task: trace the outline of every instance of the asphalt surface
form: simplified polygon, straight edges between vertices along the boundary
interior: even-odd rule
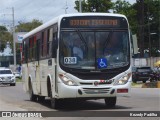
[[[118,97],[116,107],[111,109],[105,107],[105,104],[103,99],[97,100],[93,100],[82,102],[73,102],[75,101],[65,103],[62,105],[64,106],[57,110],[55,110],[50,108],[50,102],[47,98],[45,101],[41,102],[33,102],[29,100],[29,96],[23,90],[23,84],[18,82],[16,86],[2,85],[0,85],[0,101],[4,102],[2,103],[4,104],[12,106],[10,107],[0,107],[0,111],[20,110],[35,111],[65,111],[69,112],[78,111],[76,112],[83,111],[93,111],[93,115],[95,111],[160,111],[160,89],[156,88],[132,88],[131,97]],[[59,119],[63,119],[68,120],[65,118],[57,118]],[[76,119],[81,120],[82,120],[82,118],[78,118]],[[89,117],[87,118],[83,118],[84,119],[90,119]],[[101,117],[100,119],[106,119]],[[115,118],[119,120],[121,119],[119,118]],[[159,120],[159,118],[156,118],[156,120]],[[48,118],[47,120],[50,119],[52,118]],[[147,120],[147,119],[148,118],[144,119]],[[69,118],[72,119],[74,118]],[[132,119],[134,118],[129,118]]]

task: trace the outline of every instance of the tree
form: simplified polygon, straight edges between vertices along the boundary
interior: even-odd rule
[[[114,3],[113,8],[113,12],[116,13],[122,14],[126,16],[129,22],[130,26],[131,29],[134,34],[136,33],[137,29],[137,21],[136,17],[137,13],[137,10],[134,9],[132,5],[128,2],[124,0],[125,1],[118,0]]]
[[[159,4],[159,0],[136,0],[137,2],[131,5],[131,4],[125,1],[118,0],[114,3],[113,7],[113,11],[114,13],[118,13],[126,15],[128,19],[132,33],[137,34],[138,40],[138,46],[139,46],[142,57],[143,57],[144,49],[148,49],[150,45],[151,44],[151,48],[150,48],[152,52],[151,55],[154,56],[158,56],[157,52],[156,51],[160,50],[160,44],[158,41],[160,31],[159,22],[160,15]],[[153,33],[157,33],[153,35],[150,34]],[[149,38],[151,41],[151,42],[150,44],[149,42]],[[160,54],[159,55],[160,57]]]
[[[150,53],[151,57],[160,56],[160,53],[157,52],[159,48],[160,51],[160,43],[159,39],[160,27],[158,27],[159,25],[160,12],[159,8],[160,8],[159,0],[143,0],[143,4],[142,4],[142,0],[137,0],[137,3],[133,4],[134,9],[138,10],[137,11],[138,29],[144,29],[143,30],[145,31],[143,32],[140,30],[137,31],[139,44],[143,44],[141,49],[148,49],[149,47]],[[142,10],[142,5],[144,6],[144,9]],[[150,34],[152,33],[156,33],[154,35]],[[142,16],[142,14],[141,11],[143,11],[144,11]],[[143,19],[143,23],[141,22]],[[139,36],[143,36],[142,38]]]
[[[82,0],[82,12],[109,12],[109,11],[112,7],[113,4],[112,4],[111,0]],[[76,4],[75,8],[78,12],[79,10],[79,0],[76,0],[75,3]]]
[[[0,32],[8,31],[6,30],[8,29],[4,26],[0,26]]]
[[[144,29],[144,33],[146,34],[144,34],[146,46],[145,46],[146,48],[151,47],[150,50],[151,51],[150,54],[152,57],[159,56],[160,56],[160,53],[158,53],[158,50],[160,50],[160,37],[159,39],[160,35],[159,37],[160,31],[160,25],[159,27],[160,23],[159,24],[160,16],[160,1],[158,0],[144,0],[144,26],[145,24]],[[153,36],[152,33],[155,33]]]
[[[19,25],[16,26],[16,32],[28,32],[32,30],[41,25],[42,25],[42,21],[41,21],[34,19],[30,22],[24,23],[19,22]]]
[[[5,47],[6,43],[9,42],[11,43],[12,41],[12,34],[9,32],[8,31],[6,27],[4,26],[0,26],[0,51],[2,51]]]

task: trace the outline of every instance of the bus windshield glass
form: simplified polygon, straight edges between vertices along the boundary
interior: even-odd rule
[[[88,69],[92,70],[111,69],[116,68],[123,67],[129,64],[129,38],[128,31],[126,30],[120,30],[122,31],[116,30],[107,30],[99,31],[101,30],[92,31],[82,30],[74,29],[76,30],[65,31],[61,31],[60,46],[60,64],[65,67],[69,68],[80,69]]]

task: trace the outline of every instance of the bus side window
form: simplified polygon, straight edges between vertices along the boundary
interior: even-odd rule
[[[42,58],[44,56],[43,52],[44,54],[44,32],[42,32],[41,35],[41,56]]]
[[[47,54],[50,58],[52,54],[52,46],[53,34],[53,30],[52,26],[49,30],[48,28],[48,33],[47,37],[48,35],[47,40]]]
[[[58,43],[57,38],[57,32],[55,32],[54,34],[53,32],[53,36],[52,47],[52,57],[55,58],[56,58],[57,52]]]
[[[21,62],[24,63],[25,63],[25,41],[23,41],[22,44],[22,55]]]
[[[50,38],[50,29],[48,29],[47,32],[47,56],[51,55],[50,54],[49,50],[50,48],[50,40],[49,42]]]
[[[36,60],[39,61],[40,55],[39,48],[40,50],[40,39],[37,39],[36,42]]]
[[[28,63],[28,62],[29,57],[28,59],[29,50],[28,52],[29,48],[28,50],[29,46],[29,42],[27,38],[26,40],[25,49],[25,62]]]
[[[32,51],[32,56],[33,54],[32,59],[35,60],[36,58],[36,38],[37,40],[36,36],[36,34],[33,38],[33,44],[32,48],[33,46]]]
[[[53,26],[53,33],[52,46],[52,57],[55,58],[57,57],[57,51],[58,45],[57,32],[57,24]]]

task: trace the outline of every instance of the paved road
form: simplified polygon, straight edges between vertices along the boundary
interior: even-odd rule
[[[131,97],[127,98],[123,97],[119,97],[117,103],[116,107],[113,109],[109,109],[105,108],[104,100],[103,99],[99,100],[93,100],[80,103],[76,104],[78,103],[75,102],[64,104],[64,107],[61,108],[57,111],[71,111],[69,112],[76,111],[80,111],[78,110],[85,111],[83,110],[92,111],[160,111],[160,89],[152,88],[153,89],[147,88],[132,88],[132,90]],[[22,83],[16,83],[18,84],[14,87],[15,86],[0,85],[0,101],[1,101],[8,105],[12,106],[14,107],[0,107],[0,111],[5,110],[5,111],[16,110],[38,111],[55,111],[55,110],[50,108],[49,100],[45,100],[43,103],[33,102],[29,101],[29,98],[27,94],[23,91],[23,87]]]

